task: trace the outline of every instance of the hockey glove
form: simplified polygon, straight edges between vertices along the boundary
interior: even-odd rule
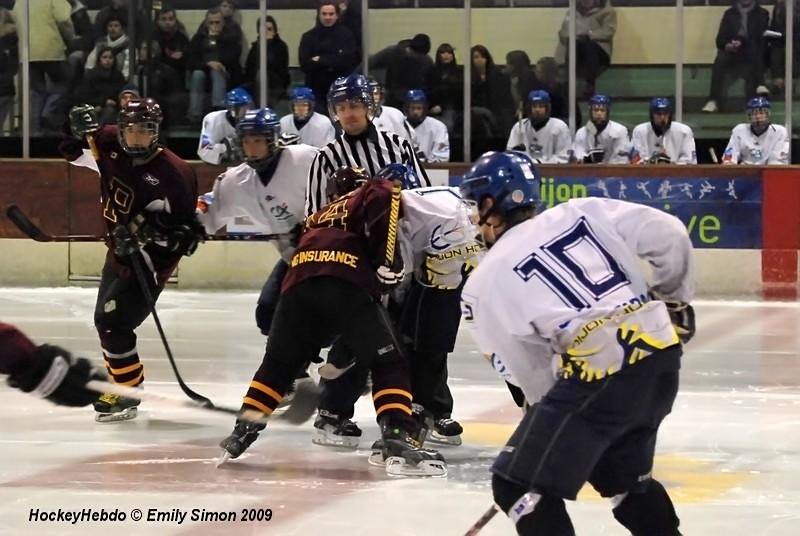
[[[670,157],[665,153],[657,153],[652,156],[649,160],[649,164],[656,165],[672,164]]]
[[[92,365],[90,361],[84,358],[75,358],[67,351],[56,346],[42,345],[35,350],[32,362],[26,371],[9,376],[7,382],[10,386],[40,397],[45,398],[58,405],[77,407],[88,405],[97,399],[98,394],[86,388],[87,381],[96,380],[107,381],[107,376],[102,370]]]
[[[512,148],[513,151],[520,151],[525,152],[526,150],[526,148],[524,144],[520,144],[513,147]]]
[[[88,134],[92,134],[98,130],[100,126],[97,117],[97,113],[94,107],[88,104],[83,104],[71,108],[69,112],[69,118],[70,130],[75,138],[82,139]]]
[[[196,214],[203,214],[207,213],[209,209],[214,203],[214,196],[213,192],[208,192],[199,196],[196,203]]]
[[[664,301],[671,319],[673,325],[679,338],[683,344],[688,343],[693,337],[696,331],[695,322],[695,314],[692,306],[688,303]]]
[[[113,228],[111,235],[114,247],[113,250],[114,254],[118,257],[125,257],[133,254],[139,250],[140,246],[138,239],[127,226],[120,224]]]
[[[589,151],[583,158],[583,163],[592,164],[596,164],[603,163],[604,158],[605,154],[602,148],[594,148]]]
[[[400,283],[405,276],[404,268],[401,263],[400,266],[393,267],[381,266],[377,269],[376,274],[377,278],[383,289],[387,291]]]

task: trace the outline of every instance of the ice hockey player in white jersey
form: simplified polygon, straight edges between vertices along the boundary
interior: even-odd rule
[[[263,334],[268,335],[278,297],[281,283],[288,268],[287,262],[293,253],[296,239],[304,219],[306,175],[318,150],[306,144],[283,146],[280,142],[280,124],[278,118],[270,108],[248,111],[236,127],[246,162],[227,170],[216,179],[212,191],[201,196],[198,201],[198,217],[210,235],[238,217],[247,217],[264,234],[279,234],[284,236],[274,242],[281,256],[264,285],[256,307],[256,322]]]
[[[569,127],[561,119],[550,117],[551,107],[551,99],[549,93],[543,90],[533,90],[528,94],[527,101],[528,118],[519,120],[512,128],[507,143],[507,150],[516,150],[525,152],[534,159],[542,163],[564,164],[569,162],[572,143]]]
[[[224,102],[227,109],[212,111],[203,118],[201,134],[197,152],[200,159],[207,163],[216,165],[223,164],[237,165],[241,163],[242,157],[238,150],[236,139],[236,127],[238,122],[248,110],[252,108],[254,103],[251,95],[245,90],[241,88],[236,88],[226,93]]]
[[[417,154],[418,158],[423,162],[448,162],[450,158],[450,148],[449,135],[446,125],[437,119],[427,115],[428,109],[427,97],[424,91],[420,89],[413,89],[406,92],[405,109],[406,119],[414,130]]]
[[[333,124],[328,117],[314,111],[314,105],[315,97],[312,90],[307,87],[300,86],[293,89],[291,93],[291,105],[292,113],[280,118],[281,130],[283,134],[293,133],[299,135],[300,142],[317,148],[322,147],[333,140],[336,134]]]
[[[770,101],[764,97],[753,97],[747,102],[746,115],[749,123],[741,123],[734,127],[728,144],[723,155],[722,164],[735,164],[760,165],[779,164],[788,165],[790,139],[784,126],[770,123]]]
[[[379,82],[375,79],[369,78],[368,80],[374,103],[374,115],[372,121],[376,128],[393,134],[397,134],[400,138],[408,140],[414,145],[415,143],[415,137],[414,130],[406,120],[405,116],[399,109],[389,106],[384,105],[383,89]]]
[[[575,534],[563,500],[574,500],[586,481],[611,502],[614,516],[633,536],[679,536],[677,515],[664,487],[652,477],[655,442],[660,423],[670,412],[678,390],[682,345],[694,333],[692,247],[685,226],[676,218],[649,206],[602,198],[574,199],[537,214],[540,181],[537,167],[527,155],[510,152],[484,154],[464,176],[460,193],[476,206],[481,232],[490,250],[468,279],[462,294],[462,309],[471,334],[482,352],[522,389],[531,406],[492,466],[493,501],[512,519],[519,535],[555,534],[569,536]],[[649,262],[652,272],[649,281],[639,259]]]
[[[573,146],[573,156],[577,162],[601,164],[627,164],[630,160],[630,144],[627,127],[610,119],[611,103],[609,96],[598,94],[591,97],[589,101],[589,121],[577,131]]]
[[[696,149],[694,136],[690,126],[672,120],[673,110],[671,100],[662,96],[651,99],[649,107],[650,121],[637,125],[633,130],[631,140],[632,144],[631,163],[652,164],[697,164]]]

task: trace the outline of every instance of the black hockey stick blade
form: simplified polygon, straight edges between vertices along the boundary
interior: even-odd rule
[[[6,215],[19,230],[29,237],[35,240],[35,241],[46,242],[50,241],[48,236],[43,233],[33,222],[32,223],[17,205],[9,205],[6,210]]]
[[[323,389],[312,380],[302,380],[297,382],[294,397],[284,412],[274,417],[296,425],[304,423],[313,416],[319,405]]]

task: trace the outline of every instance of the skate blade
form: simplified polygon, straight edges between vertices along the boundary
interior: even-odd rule
[[[351,450],[356,450],[359,445],[360,438],[353,436],[344,436],[340,439],[331,439],[322,431],[315,428],[315,431],[312,437],[312,443],[316,445],[332,448],[337,448]]]
[[[382,452],[380,451],[373,451],[368,458],[368,462],[370,465],[384,467],[386,466],[386,462]]]
[[[129,407],[120,412],[110,413],[95,413],[95,419],[97,423],[110,423],[127,421],[136,418],[138,414],[138,409],[135,407]]]
[[[218,458],[216,463],[216,467],[219,468],[231,459],[231,455],[228,451],[223,449],[223,451],[219,458]]]
[[[447,466],[444,461],[436,460],[424,460],[415,465],[409,464],[404,458],[397,456],[393,456],[386,459],[385,466],[387,475],[395,477],[413,476],[426,477],[445,477],[447,474]]]
[[[444,436],[436,433],[432,432],[428,435],[426,442],[446,446],[460,446],[462,443],[462,439],[461,435],[455,436]]]

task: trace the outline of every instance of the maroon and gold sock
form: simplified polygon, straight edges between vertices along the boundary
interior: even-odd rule
[[[114,383],[127,386],[134,387],[139,386],[144,381],[143,366],[141,363],[136,348],[132,350],[121,354],[115,354],[104,351],[104,357],[106,368]]]

